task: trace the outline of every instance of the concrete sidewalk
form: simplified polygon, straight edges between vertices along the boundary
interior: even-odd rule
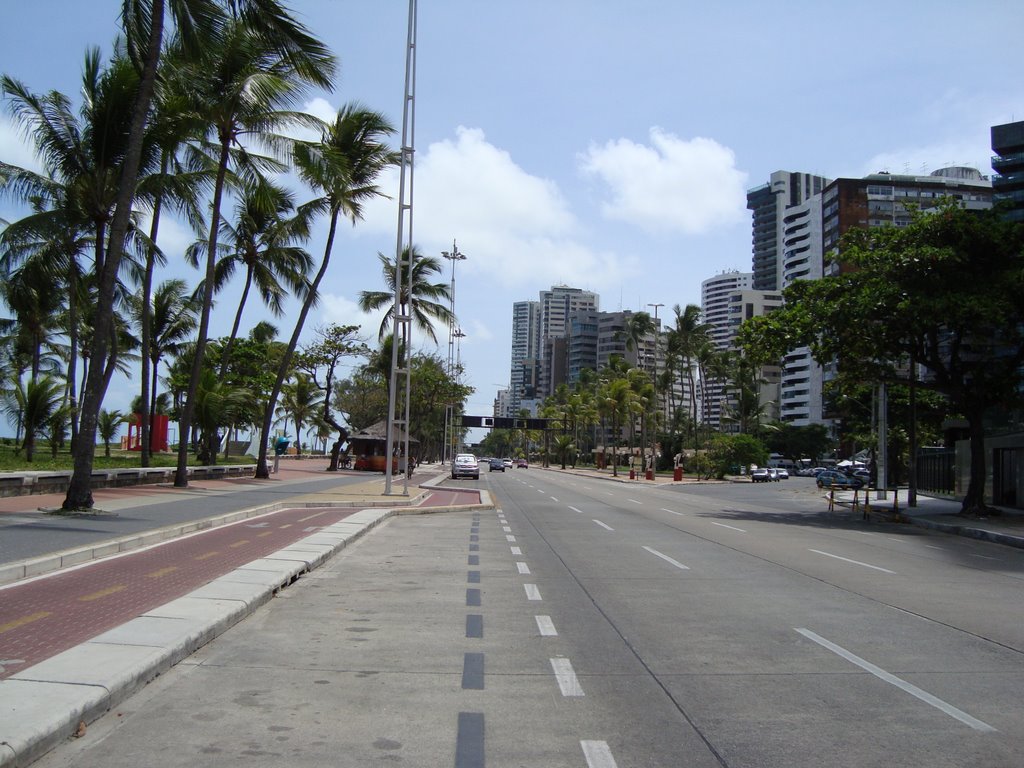
[[[0,681],[0,767],[26,766],[87,725],[270,600],[280,590],[323,563],[378,524],[395,514],[418,514],[456,509],[493,508],[486,489],[436,489],[447,476],[446,467],[424,467],[409,481],[408,496],[403,496],[403,478],[392,477],[392,495],[384,495],[384,478],[379,476],[320,493],[304,494],[267,505],[189,524],[107,543],[107,553],[94,546],[78,552],[55,553],[34,563],[15,564],[27,578],[33,568],[43,572],[126,550],[138,549],[195,531],[287,508],[355,507],[360,510],[280,550],[237,569],[188,594],[149,611],[120,626]],[[96,491],[97,507],[126,510],[151,502],[154,489],[147,485]],[[155,489],[162,502],[174,494],[185,502],[202,492],[230,492],[227,480],[200,481],[186,489]],[[325,471],[326,462],[282,462],[282,471],[273,478],[282,484]],[[3,498],[0,514],[24,514],[52,501],[37,496]],[[0,625],[0,633],[32,617]],[[0,587],[0,591],[18,588],[19,582]]]

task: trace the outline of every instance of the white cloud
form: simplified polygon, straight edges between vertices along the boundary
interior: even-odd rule
[[[583,242],[579,225],[557,183],[531,174],[516,164],[510,154],[488,142],[481,129],[458,127],[455,139],[436,142],[418,152],[414,176],[414,241],[426,254],[449,250],[454,238],[469,259],[458,267],[459,272],[483,276],[497,284],[534,287],[539,284],[562,282],[592,286],[598,278],[608,285],[618,284],[626,264],[612,254],[597,252]],[[392,199],[378,200],[367,205],[357,233],[396,233],[398,173],[393,170],[380,184]]]
[[[699,137],[687,141],[654,126],[650,131],[651,145],[638,144],[625,138],[606,142],[603,146],[592,144],[586,153],[579,156],[579,166],[584,173],[599,178],[608,188],[611,198],[602,205],[602,212],[606,218],[630,222],[648,231],[672,231],[698,235],[721,225],[732,225],[746,220],[745,195],[748,175],[736,168],[734,152],[713,140]]]
[[[35,154],[33,146],[24,136],[14,123],[5,116],[0,118],[0,160],[8,164],[42,173],[42,166]]]

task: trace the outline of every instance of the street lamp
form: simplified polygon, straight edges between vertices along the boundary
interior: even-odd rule
[[[442,251],[442,256],[451,262],[450,306],[448,344],[447,373],[450,380],[454,378],[456,361],[455,280],[456,263],[468,257],[457,249],[457,242],[453,239],[453,246],[451,251]],[[447,403],[445,414],[445,442],[442,459],[446,463],[455,456],[448,451],[454,442],[454,403]]]

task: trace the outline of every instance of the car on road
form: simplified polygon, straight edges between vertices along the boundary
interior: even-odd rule
[[[517,460],[516,465],[517,468],[528,468],[528,463],[526,459],[522,458]]]
[[[455,479],[459,477],[471,477],[474,479],[479,479],[479,465],[477,457],[471,454],[457,454],[452,464],[451,473],[451,478]]]
[[[505,458],[501,461],[503,461],[503,466],[507,468],[511,468],[513,467],[513,463],[511,458]]]
[[[858,489],[864,486],[863,481],[858,478],[849,476],[836,470],[826,470],[818,474],[816,481],[817,488],[835,488]]]
[[[788,471],[785,467],[776,469],[777,479],[780,480],[785,479],[789,479],[790,476]]]
[[[769,470],[766,468],[753,468],[751,471],[751,481],[756,483],[759,482],[768,482],[772,480]]]
[[[489,471],[500,471],[504,472],[505,468],[504,464],[501,458],[491,458],[488,463],[489,465]]]

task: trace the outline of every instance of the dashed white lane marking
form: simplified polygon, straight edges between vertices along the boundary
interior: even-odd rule
[[[809,630],[802,628],[794,628],[798,633],[881,679],[899,688],[905,692],[934,707],[978,731],[987,732],[996,732],[995,728],[971,716],[948,703],[899,678]]]
[[[587,762],[588,768],[618,768],[608,745],[605,741],[591,740],[581,740],[580,744]]]
[[[688,566],[687,566],[664,554],[648,546],[643,546],[643,549],[656,556],[683,570],[689,570]]]
[[[516,546],[510,548],[511,553],[514,555],[522,555],[522,552],[520,547]]]
[[[747,532],[746,530],[733,526],[712,521],[712,524],[729,529],[740,532]]]
[[[550,497],[552,501],[557,502],[559,501],[559,499],[553,496]]]
[[[538,627],[538,630],[541,636],[557,636],[558,634],[550,617],[546,615],[538,615],[534,617]]]
[[[536,584],[524,584],[524,589],[528,599],[532,601],[541,601],[542,597]]]
[[[996,561],[999,559],[994,557],[973,553],[968,553],[970,556],[983,559]]]
[[[608,491],[606,491],[602,492],[606,495],[610,496],[614,496],[612,495],[614,494]]]
[[[529,575],[531,572],[527,563],[519,561],[516,564],[519,575]]]
[[[642,502],[631,498],[627,498],[627,501],[631,502],[635,504],[640,505],[642,504]]]
[[[609,531],[614,531],[614,529],[601,521],[594,518],[592,521],[603,528]]]
[[[503,526],[503,531],[506,533],[511,533],[511,527],[507,526]]]
[[[506,534],[506,540],[509,542],[514,542],[516,541],[516,537],[514,535]]]
[[[565,658],[551,658],[550,662],[558,684],[563,696],[568,697],[581,697],[585,695],[569,660]]]
[[[684,514],[683,513],[669,509],[665,508],[661,508],[661,511],[663,511],[676,515],[682,516]]]
[[[577,513],[582,514],[582,510],[570,505],[568,508],[572,510]]]
[[[943,550],[944,548],[939,546],[931,545],[923,545],[927,548],[930,548],[939,550]]]
[[[814,549],[810,549],[809,551],[832,558],[871,569],[876,570],[890,574],[896,574],[892,570],[847,558],[826,552]]]

